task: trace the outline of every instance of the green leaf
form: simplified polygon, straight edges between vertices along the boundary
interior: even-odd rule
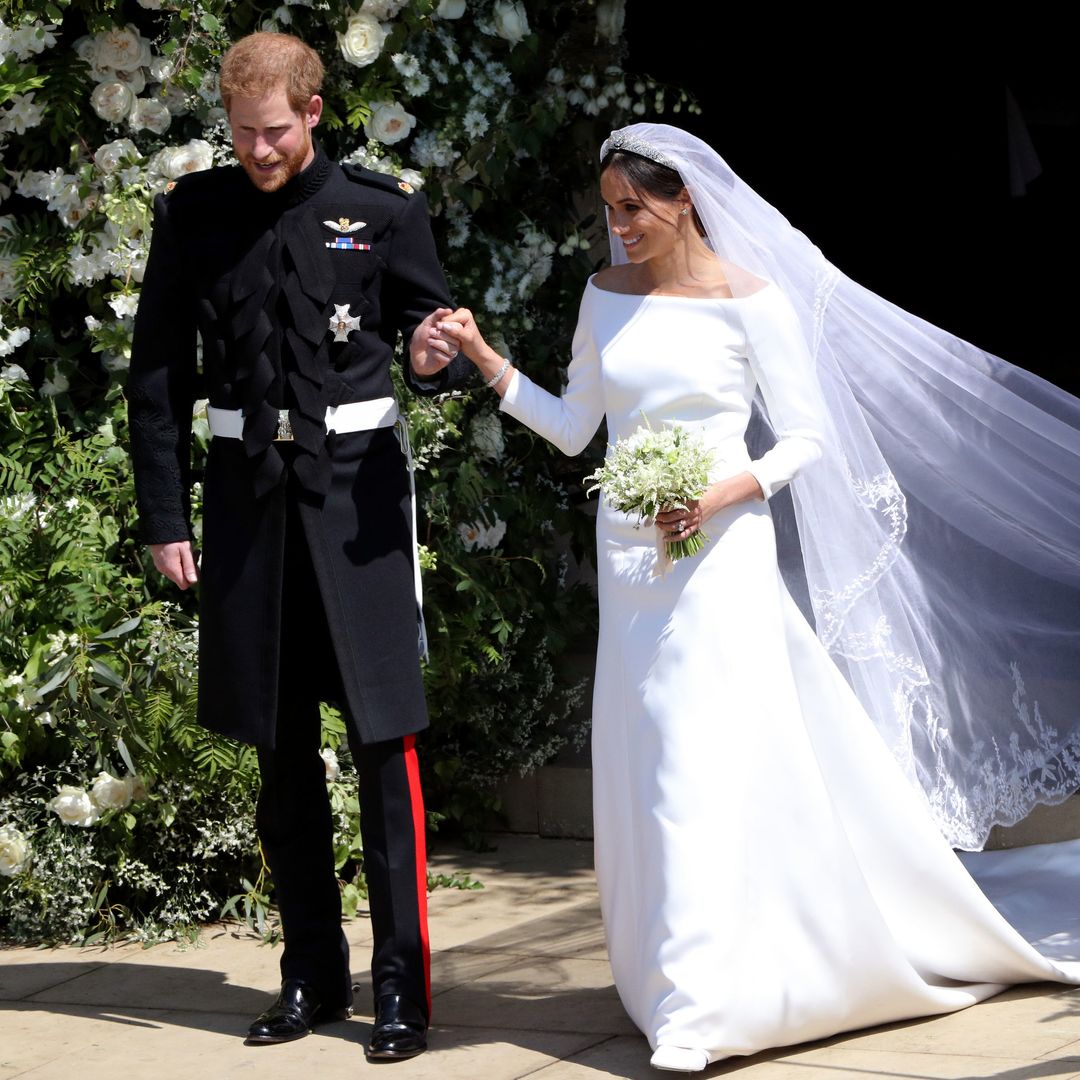
[[[209,33],[217,33],[220,29],[220,21],[212,14],[208,12],[203,14],[200,20],[200,26]]]
[[[129,619],[122,623],[120,625],[98,635],[94,640],[99,641],[118,638],[130,633],[140,625],[142,621],[142,616],[140,615]]]

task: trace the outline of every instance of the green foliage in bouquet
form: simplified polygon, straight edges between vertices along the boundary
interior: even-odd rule
[[[197,619],[194,599],[156,576],[137,537],[123,393],[155,194],[184,173],[233,162],[215,78],[219,57],[231,40],[255,29],[287,29],[314,45],[327,63],[326,112],[318,133],[330,155],[397,175],[426,193],[453,293],[539,383],[558,389],[583,282],[604,254],[593,190],[596,146],[611,127],[650,112],[695,106],[620,67],[623,0],[355,0],[354,8],[295,0],[277,6],[214,0],[9,0],[0,23],[0,774],[0,940],[93,940],[124,933],[151,939],[178,934],[224,912],[265,930],[271,888],[251,820],[257,773],[252,750],[204,732],[195,722]],[[559,660],[590,626],[592,604],[566,576],[590,552],[589,523],[581,512],[580,470],[517,425],[502,425],[492,393],[480,389],[433,403],[403,395],[415,440],[431,656],[426,675],[433,725],[423,744],[430,807],[473,831],[497,805],[496,784],[508,774],[533,768],[581,732],[566,723],[581,691]],[[348,761],[336,762],[344,727],[328,709],[323,740],[338,834],[337,863],[347,912],[363,899],[362,854]],[[195,530],[207,426],[196,416]]]

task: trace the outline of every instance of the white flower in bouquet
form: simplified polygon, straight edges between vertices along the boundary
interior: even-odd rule
[[[360,67],[368,66],[378,58],[389,32],[375,16],[365,11],[350,16],[345,32],[337,35],[339,47],[345,61]]]
[[[57,795],[45,805],[56,814],[64,824],[82,827],[89,827],[97,821],[100,815],[89,794],[83,788],[67,785],[59,787]]]
[[[134,103],[129,116],[129,124],[134,131],[147,129],[157,134],[161,134],[169,127],[172,117],[166,105],[159,100],[147,98],[137,98]]]
[[[658,431],[646,426],[612,446],[602,467],[585,478],[585,482],[594,481],[587,494],[599,488],[610,505],[621,512],[638,516],[639,522],[671,509],[686,509],[688,501],[700,498],[708,486],[713,454],[701,438],[688,434],[684,428],[676,424]],[[672,560],[698,554],[708,541],[707,535],[699,529],[686,538],[667,545],[667,552]]]
[[[94,805],[101,811],[125,809],[132,802],[134,791],[134,777],[117,778],[104,771],[98,774],[91,787],[90,797]]]
[[[115,81],[98,83],[90,97],[90,104],[96,114],[102,119],[112,124],[118,124],[130,114],[136,102],[136,97],[128,85]]]
[[[497,0],[492,13],[494,29],[497,35],[510,43],[512,47],[521,42],[530,32],[527,15],[523,4],[514,0]]]
[[[333,782],[339,779],[341,771],[339,761],[334,750],[330,748],[323,748],[319,752],[325,767],[325,778],[327,783]]]
[[[126,160],[137,160],[140,156],[138,149],[130,139],[122,138],[102,145],[94,154],[94,162],[103,173],[112,173]]]
[[[435,12],[437,18],[449,20],[456,20],[461,18],[464,14],[466,10],[467,4],[466,0],[440,0],[437,8]]]
[[[31,858],[31,850],[29,842],[25,835],[12,825],[5,825],[0,828],[0,876],[13,877],[27,869]]]
[[[386,145],[393,145],[409,135],[416,123],[416,117],[404,110],[400,103],[387,101],[371,102],[371,116],[364,126],[365,136]]]

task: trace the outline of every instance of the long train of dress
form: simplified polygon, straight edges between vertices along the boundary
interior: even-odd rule
[[[594,821],[597,877],[613,974],[624,1007],[652,1044],[704,1049],[712,1061],[880,1023],[960,1009],[1019,981],[1080,980],[1080,934],[1015,892],[1016,874],[991,859],[989,889],[1020,907],[1027,926],[1056,949],[1057,965],[1044,958],[999,914],[940,835],[921,794],[912,789],[853,693],[789,595],[777,569],[774,531],[767,503],[747,502],[722,510],[705,525],[711,541],[702,555],[667,566],[657,553],[656,534],[601,502],[597,530],[600,625],[593,716]],[[789,380],[783,350],[799,346],[787,304],[772,285],[738,301],[616,294],[590,284],[584,296],[566,392],[556,399],[518,373],[502,407],[571,454],[581,450],[606,414],[610,442],[627,435],[643,423],[676,422],[701,433],[718,454],[715,479],[750,469],[769,495],[814,461],[814,392]],[[765,457],[751,463],[743,438],[758,385],[780,439]],[[1078,859],[1075,846],[1064,854],[1031,853],[1020,859]]]

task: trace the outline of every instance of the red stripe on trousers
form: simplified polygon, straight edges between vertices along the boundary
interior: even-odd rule
[[[412,810],[415,850],[417,897],[420,933],[423,955],[425,991],[429,1023],[431,1015],[430,949],[427,910],[426,829],[426,822],[414,735],[404,736],[404,752]]]

